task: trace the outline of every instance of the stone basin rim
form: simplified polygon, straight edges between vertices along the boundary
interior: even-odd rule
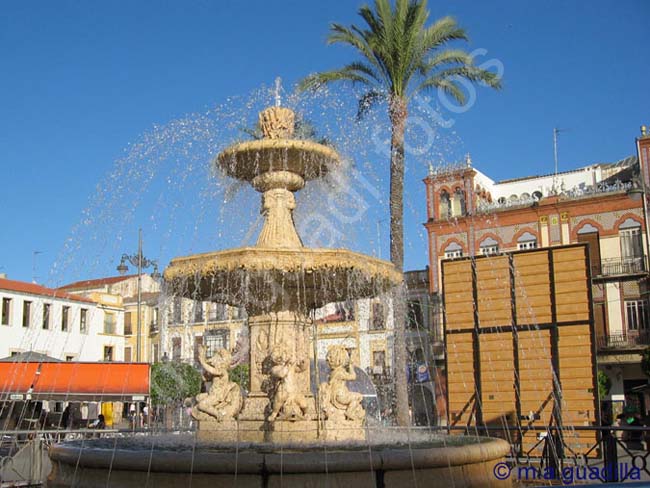
[[[299,139],[260,139],[233,144],[225,149],[216,156],[212,163],[220,168],[228,175],[238,179],[249,180],[262,173],[268,171],[285,169],[289,171],[296,170],[307,180],[319,178],[325,173],[329,167],[340,164],[341,158],[336,150],[314,141]],[[298,160],[286,161],[287,165],[277,165],[277,160],[268,153],[277,153],[281,155],[280,161],[291,152],[295,152]],[[252,157],[258,165],[250,165]]]
[[[268,248],[251,246],[197,254],[173,258],[164,273],[165,279],[170,280],[186,277],[206,268],[212,268],[216,270],[246,269],[253,271],[264,271],[275,270],[279,271],[315,273],[321,270],[331,273],[333,268],[348,269],[358,267],[363,274],[386,278],[396,285],[400,283],[403,279],[402,273],[397,270],[392,263],[357,252],[345,249],[333,248]],[[284,269],[280,266],[274,266],[274,262],[279,258],[288,261],[289,269]],[[376,267],[376,270],[368,270],[367,265]],[[260,258],[257,262],[252,258]]]
[[[473,437],[477,442],[461,446],[410,447],[406,446],[384,446],[380,449],[359,444],[358,449],[337,450],[335,445],[323,445],[323,449],[329,447],[326,458],[321,450],[316,450],[297,452],[292,450],[272,452],[243,450],[239,452],[237,443],[232,443],[230,452],[210,450],[199,445],[195,451],[178,451],[158,449],[149,450],[92,448],[93,440],[85,441],[83,445],[59,444],[52,446],[49,451],[51,461],[91,468],[110,468],[116,470],[185,473],[191,468],[193,473],[229,473],[238,472],[242,474],[279,473],[306,473],[347,472],[375,470],[411,470],[412,465],[417,469],[440,468],[480,463],[503,458],[510,452],[510,445],[502,439],[479,437]]]

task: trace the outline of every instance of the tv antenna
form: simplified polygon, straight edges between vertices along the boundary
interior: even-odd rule
[[[558,164],[558,134],[561,132],[566,132],[566,129],[557,128],[553,128],[553,136],[554,158],[554,170],[553,187],[553,191],[557,194],[557,186]]]

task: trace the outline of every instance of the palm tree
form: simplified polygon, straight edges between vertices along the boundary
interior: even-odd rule
[[[335,23],[331,25],[328,44],[341,43],[353,47],[362,58],[339,69],[310,75],[300,83],[300,89],[314,89],[323,84],[341,81],[364,85],[367,89],[359,101],[359,115],[363,114],[373,103],[382,100],[387,103],[391,129],[390,182],[390,258],[397,269],[402,270],[404,250],[403,239],[404,140],[409,102],[416,94],[431,90],[440,90],[462,104],[466,99],[460,83],[465,80],[475,83],[483,83],[498,90],[501,86],[497,75],[474,65],[472,55],[461,49],[447,47],[452,41],[467,40],[467,35],[452,17],[444,17],[426,27],[429,14],[426,0],[396,0],[393,7],[390,0],[375,0],[374,11],[366,4],[357,11],[367,24],[366,28],[348,27]],[[406,375],[404,367],[396,367],[397,418],[401,426],[409,423]],[[395,314],[396,340],[396,365],[406,365],[406,355],[403,318]]]

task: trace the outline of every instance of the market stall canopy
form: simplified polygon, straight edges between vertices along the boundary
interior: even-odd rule
[[[0,362],[0,401],[15,400],[50,400],[73,401],[134,401],[143,400],[149,396],[150,378],[150,365],[145,363],[51,362]]]

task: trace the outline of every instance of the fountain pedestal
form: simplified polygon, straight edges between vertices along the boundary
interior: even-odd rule
[[[310,381],[310,322],[304,314],[287,311],[279,311],[257,315],[249,318],[250,356],[250,392],[238,417],[242,439],[247,441],[268,442],[282,441],[309,442],[318,439],[318,430],[316,402],[311,392]],[[283,378],[277,375],[284,374]],[[271,418],[275,410],[275,416]]]

